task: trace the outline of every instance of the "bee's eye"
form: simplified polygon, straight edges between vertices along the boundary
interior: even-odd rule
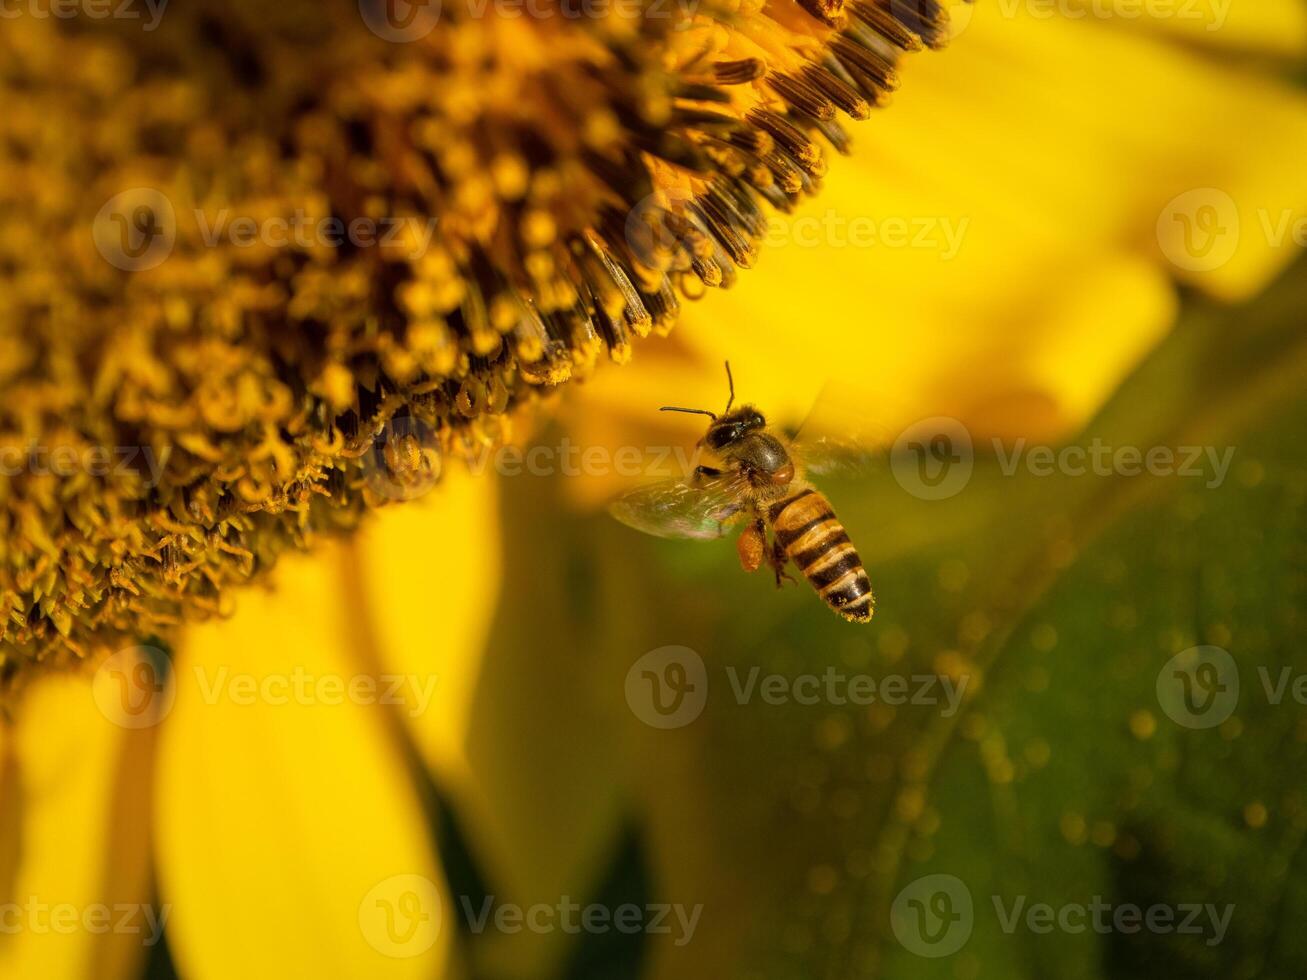
[[[734,422],[730,424],[718,426],[710,430],[707,439],[709,446],[716,450],[722,449],[741,439],[746,431],[746,426],[740,422]]]

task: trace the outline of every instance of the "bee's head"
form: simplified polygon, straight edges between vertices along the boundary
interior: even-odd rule
[[[749,433],[763,428],[766,424],[765,418],[754,407],[746,405],[732,412],[731,407],[735,396],[729,361],[726,365],[729,389],[729,398],[725,410],[721,415],[705,410],[665,406],[660,410],[707,415],[712,419],[704,441],[711,450],[720,451],[740,441]]]
[[[705,441],[709,448],[715,451],[721,451],[742,440],[749,433],[763,428],[767,424],[763,415],[751,406],[746,405],[732,412],[715,419],[710,425],[706,434]]]

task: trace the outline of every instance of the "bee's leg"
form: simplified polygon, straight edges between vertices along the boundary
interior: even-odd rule
[[[785,568],[790,558],[777,537],[773,539],[768,555],[768,560],[775,574],[777,588],[782,588],[784,581],[797,582],[794,578],[786,572]]]
[[[741,510],[743,505],[735,503],[719,512],[716,516],[719,533],[725,534],[728,522]]]

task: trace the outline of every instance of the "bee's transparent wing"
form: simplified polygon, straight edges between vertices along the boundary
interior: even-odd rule
[[[822,389],[806,417],[790,438],[790,449],[796,460],[808,474],[818,476],[857,476],[872,468],[884,455],[888,434],[884,426],[870,418],[867,406],[853,393],[846,388],[828,382]]]
[[[802,438],[792,443],[789,448],[793,457],[806,474],[813,476],[844,477],[855,477],[873,468],[877,460],[884,456],[884,450],[854,439],[827,435],[818,437]]]
[[[660,537],[707,540],[720,537],[745,513],[742,500],[743,480],[737,476],[731,476],[697,487],[678,481],[669,480],[635,489],[610,504],[609,511],[617,520],[639,531]]]

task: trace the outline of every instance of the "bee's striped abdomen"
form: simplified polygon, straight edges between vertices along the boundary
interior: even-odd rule
[[[856,550],[825,497],[813,488],[803,488],[770,506],[768,516],[778,542],[811,583],[824,601],[843,617],[856,622],[866,622],[871,618],[874,604],[870,583]]]

